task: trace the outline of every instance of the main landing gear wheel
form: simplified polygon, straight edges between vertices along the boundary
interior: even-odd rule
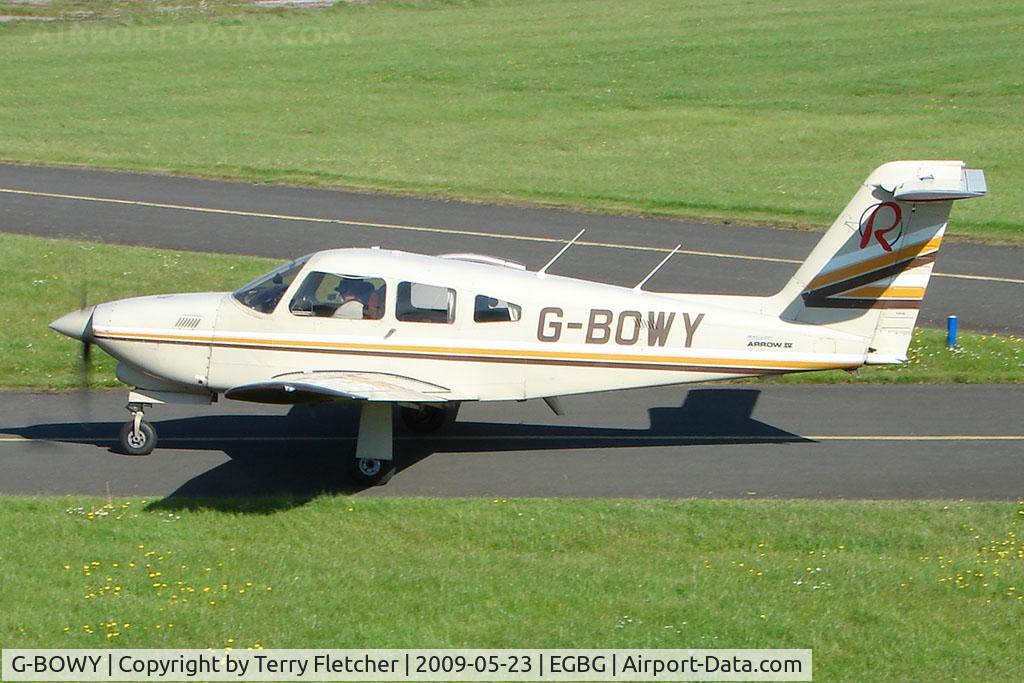
[[[454,421],[458,412],[459,404],[447,404],[442,406],[428,405],[420,405],[413,407],[401,407],[400,412],[403,422],[410,431],[421,433],[427,433],[436,431]]]
[[[128,455],[139,456],[149,455],[156,446],[157,437],[155,428],[147,421],[140,419],[137,426],[134,419],[123,425],[120,432],[120,445],[122,452]]]
[[[393,460],[383,460],[367,458],[356,458],[353,462],[353,478],[361,484],[368,486],[374,486],[386,484],[394,474],[396,470]]]

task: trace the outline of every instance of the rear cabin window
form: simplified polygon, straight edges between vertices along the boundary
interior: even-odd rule
[[[446,287],[407,282],[400,282],[397,287],[396,310],[396,318],[400,321],[449,324],[454,322],[455,303],[456,295],[455,290]]]
[[[474,322],[511,322],[518,321],[521,316],[521,306],[499,299],[478,294],[475,299]]]
[[[377,278],[333,274],[321,272],[312,272],[305,279],[290,303],[289,308],[294,315],[357,320],[378,320],[383,317],[386,298],[386,286],[384,280]]]

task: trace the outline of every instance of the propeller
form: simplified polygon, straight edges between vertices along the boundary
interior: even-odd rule
[[[91,383],[91,351],[92,345],[88,335],[83,334],[79,369],[80,383],[84,389],[88,389]],[[81,297],[80,310],[84,311],[89,307],[88,286],[84,282],[81,291]]]
[[[79,383],[83,397],[82,403],[87,404],[89,399],[89,393],[88,389],[91,384],[91,352],[93,332],[92,325],[95,307],[89,305],[89,298],[87,286],[84,281],[81,287],[80,309],[68,313],[53,321],[49,325],[50,329],[65,336],[81,341],[82,345],[79,362]],[[89,406],[85,405],[87,415]]]

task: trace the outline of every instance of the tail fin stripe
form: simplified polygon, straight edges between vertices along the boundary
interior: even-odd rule
[[[941,244],[942,238],[938,236],[918,244],[910,245],[890,254],[886,254],[827,272],[821,273],[813,279],[807,289],[814,289],[859,275],[879,266],[908,257],[912,259],[916,257],[928,256],[937,252]]]
[[[888,287],[884,286],[869,286],[859,287],[844,293],[843,297],[858,298],[901,299],[915,299],[922,300],[926,291],[926,287]]]
[[[869,285],[881,279],[900,274],[910,269],[929,264],[934,262],[935,257],[934,252],[923,256],[917,256],[831,284],[823,286],[809,288],[804,294],[805,300],[809,295],[826,297],[841,293],[855,288]]]
[[[834,255],[821,266],[818,275],[823,275],[871,261],[884,260],[884,258],[898,258],[908,250],[912,250],[925,246],[936,249],[940,247],[945,230],[941,228],[931,234],[921,234],[904,237],[896,250],[888,253],[876,245],[860,250]]]
[[[819,298],[813,297],[805,300],[805,305],[811,308],[830,309],[856,309],[865,310],[896,309],[913,310],[920,309],[923,300],[917,299],[913,300],[907,299],[855,299],[833,298]]]

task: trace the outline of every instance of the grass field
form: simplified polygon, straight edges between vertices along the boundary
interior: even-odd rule
[[[5,576],[0,585],[0,647],[508,647],[814,648],[814,680],[1017,680],[1021,673],[1024,607],[1024,503],[783,501],[489,500],[370,499],[321,497],[310,500],[227,501],[204,502],[76,499],[0,499]]]
[[[597,209],[818,226],[829,223],[871,169],[884,161],[903,158],[962,158],[987,170],[992,196],[958,207],[951,233],[1011,240],[1024,239],[1024,79],[1024,8],[1015,0],[991,0],[969,4],[924,0],[822,4],[811,0],[759,3],[725,0],[687,5],[670,0],[370,3],[310,12],[254,13],[217,2],[61,2],[53,10],[21,7],[20,12],[73,12],[82,6],[107,20],[0,25],[0,159],[79,164],[286,182],[349,186],[494,200],[551,203]]]
[[[864,367],[854,372],[826,371],[785,375],[749,381],[780,383],[1014,383],[1024,382],[1024,341],[1018,337],[959,333],[957,348],[948,349],[945,331],[917,327],[914,332],[906,363],[902,365]]]
[[[189,253],[68,240],[54,240],[2,233],[4,247],[0,252],[0,272],[5,274],[5,287],[0,290],[0,323],[4,331],[0,339],[0,387],[58,389],[81,386],[83,379],[79,363],[80,344],[47,329],[48,323],[81,305],[83,283],[92,303],[148,294],[190,291],[231,291],[277,264],[274,260],[252,257]],[[870,382],[900,383],[917,382],[1024,382],[1024,339],[961,333],[958,349],[946,349],[941,331],[917,329],[908,364],[902,366],[868,367],[853,373],[839,371],[786,375],[769,381],[827,383]],[[121,386],[114,376],[114,360],[100,351],[92,356],[91,385],[109,387]]]

